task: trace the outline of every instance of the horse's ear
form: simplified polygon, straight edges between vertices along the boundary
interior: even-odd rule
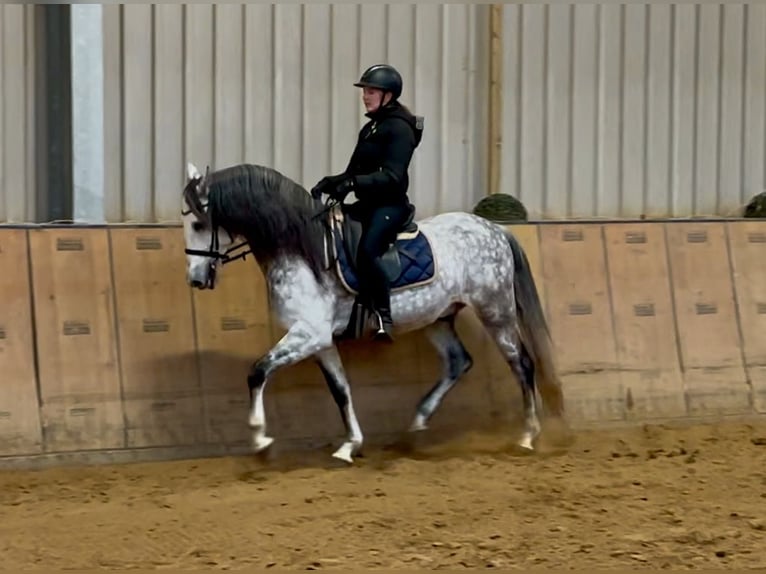
[[[197,168],[193,163],[189,162],[187,165],[187,176],[189,180],[193,180],[201,178],[201,174]]]
[[[210,169],[209,165],[208,165],[204,176],[201,181],[199,186],[200,192],[200,197],[203,199],[207,197],[208,193],[208,185],[210,173]]]

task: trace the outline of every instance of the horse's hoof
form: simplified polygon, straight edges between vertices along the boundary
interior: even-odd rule
[[[422,432],[428,430],[428,427],[426,423],[418,421],[414,421],[409,428],[409,431],[413,433]]]
[[[525,450],[525,451],[532,452],[535,450],[533,443],[533,438],[530,436],[525,436],[518,442],[518,446]]]
[[[417,415],[410,426],[409,429],[410,432],[420,432],[424,431],[428,429],[427,421],[422,415]]]
[[[254,437],[253,442],[254,452],[258,453],[262,452],[269,448],[275,440],[271,437],[261,435]]]
[[[352,442],[346,442],[337,449],[332,455],[333,457],[349,464],[353,464],[353,456],[357,447],[356,448]]]

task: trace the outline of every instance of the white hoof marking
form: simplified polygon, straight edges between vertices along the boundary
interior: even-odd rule
[[[409,428],[410,432],[418,432],[427,430],[428,426],[425,418],[420,415],[417,415]]]
[[[414,422],[413,422],[409,429],[411,433],[412,432],[421,432],[427,430],[428,428],[427,424],[418,421]]]
[[[530,451],[534,451],[533,441],[532,437],[528,436],[524,436],[519,442],[519,446],[526,450]]]
[[[335,458],[351,464],[353,463],[352,454],[353,456],[354,447],[352,443],[347,442],[342,445],[336,451],[332,456]]]
[[[271,437],[261,435],[259,436],[255,436],[253,440],[253,445],[256,452],[261,452],[270,447],[275,440]]]

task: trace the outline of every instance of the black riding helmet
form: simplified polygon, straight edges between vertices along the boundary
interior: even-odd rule
[[[385,64],[377,64],[368,68],[362,75],[359,81],[353,85],[356,87],[366,87],[377,88],[392,93],[392,100],[396,100],[401,96],[403,83],[402,78],[398,71],[392,66]]]

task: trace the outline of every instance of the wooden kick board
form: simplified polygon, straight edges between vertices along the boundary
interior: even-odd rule
[[[35,229],[29,231],[33,278],[33,291],[38,353],[42,424],[45,450],[51,452],[117,448],[124,447],[124,420],[121,400],[113,293],[110,270],[108,233],[106,229]]]
[[[42,449],[42,441],[34,357],[34,336],[33,332],[31,298],[29,287],[29,269],[28,248],[26,230],[0,230],[0,268],[6,271],[0,274],[0,343],[0,456],[40,453]]]
[[[675,309],[689,414],[736,414],[750,411],[750,395],[742,359],[725,229],[721,222],[665,223]]]
[[[186,283],[186,267],[183,233],[177,229],[116,228],[110,230],[115,294],[118,322],[123,398],[126,420],[127,447],[171,446],[203,443],[205,439],[205,427],[200,392],[190,288]]]
[[[234,261],[218,269],[218,282],[214,290],[193,290],[193,304],[196,327],[202,392],[208,420],[208,441],[233,445],[250,443],[250,432],[247,424],[249,413],[249,398],[247,378],[251,365],[270,349],[273,343],[270,314],[263,277],[252,256],[244,260]],[[264,399],[270,431],[274,408],[274,394],[270,386]]]
[[[623,419],[626,415],[626,395],[621,379],[612,322],[602,229],[602,225],[586,224],[563,224],[554,226],[540,225],[542,272],[548,310],[548,318],[556,354],[555,360],[561,377],[568,415],[574,419],[606,421]]]
[[[663,223],[620,223],[605,225],[604,230],[608,259],[609,279],[617,346],[617,355],[621,370],[621,378],[626,391],[626,415],[631,418],[672,417],[684,415],[686,408],[683,383],[677,349],[674,317]]]
[[[738,314],[743,340],[743,351],[745,363],[753,390],[754,407],[759,412],[766,412],[766,222],[760,221],[747,221],[727,223],[733,274],[733,281],[737,298]]]

